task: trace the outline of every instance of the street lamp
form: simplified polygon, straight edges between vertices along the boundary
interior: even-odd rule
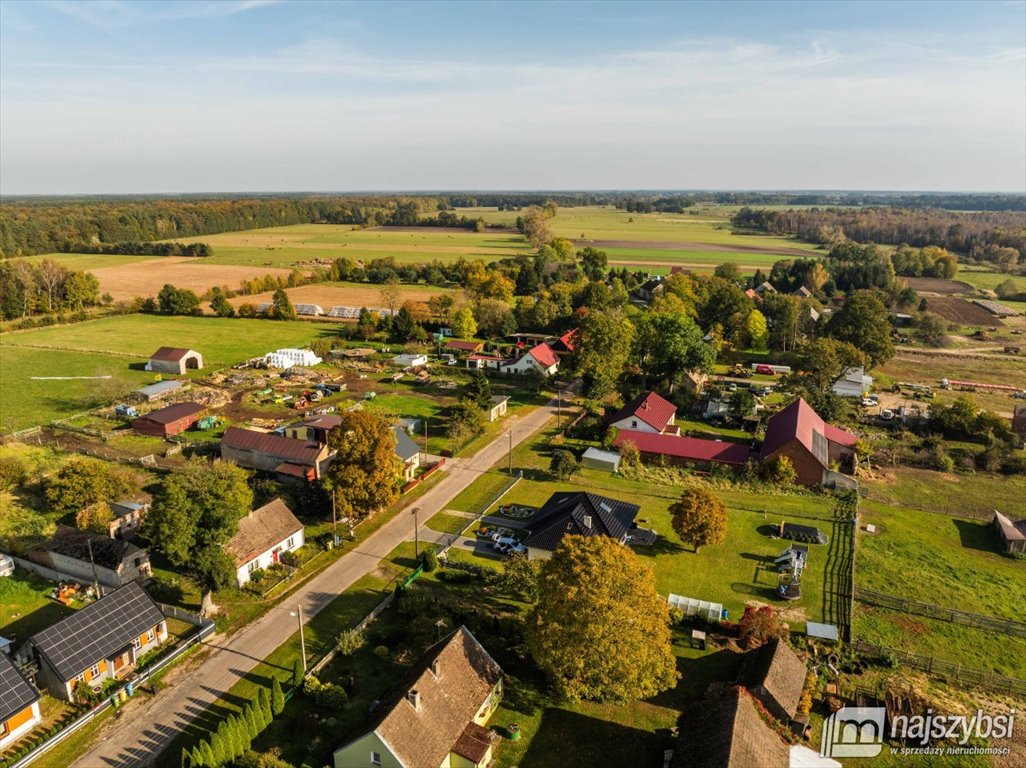
[[[301,604],[298,604],[296,612],[290,612],[290,616],[294,616],[298,618],[299,630],[301,645],[301,654],[304,677],[307,671],[307,662],[305,648],[305,638],[302,608]]]
[[[418,519],[419,507],[413,507],[412,513],[415,523],[415,558],[419,559],[419,526]]]

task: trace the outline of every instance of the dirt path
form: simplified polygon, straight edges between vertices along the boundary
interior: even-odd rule
[[[514,446],[528,438],[556,414],[558,403],[553,400],[525,415],[510,419],[502,433],[473,457],[453,460],[446,465],[447,476],[437,485],[405,508],[369,538],[288,597],[286,605],[278,605],[259,619],[228,638],[213,637],[205,646],[211,651],[208,658],[158,694],[154,699],[106,726],[96,743],[72,764],[78,768],[149,766],[175,737],[296,631],[295,621],[288,612],[299,604],[307,621],[363,576],[374,571],[395,547],[413,537],[408,509],[417,506],[420,511],[420,519],[426,521],[435,513],[445,509],[452,499],[505,456],[510,443],[507,433],[512,430]],[[440,535],[421,524],[420,534],[425,542]]]
[[[794,248],[778,247],[766,247],[744,244],[730,244],[708,243],[693,241],[654,241],[632,240],[601,240],[579,239],[572,241],[578,246],[589,246],[600,249],[607,248],[684,251],[747,252],[755,254],[763,254],[801,256],[808,257],[816,254],[811,251]]]

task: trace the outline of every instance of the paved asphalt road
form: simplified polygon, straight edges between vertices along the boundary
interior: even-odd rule
[[[482,474],[506,456],[509,446],[508,431],[513,430],[513,445],[519,444],[544,425],[557,409],[554,400],[522,417],[512,418],[498,437],[472,457],[446,462],[446,477],[362,543],[288,597],[286,601],[229,638],[213,635],[206,644],[213,651],[203,663],[177,679],[149,702],[129,706],[121,718],[104,726],[96,743],[73,763],[74,768],[93,768],[147,766],[185,726],[230,689],[235,683],[296,631],[296,619],[290,613],[298,603],[303,607],[304,619],[313,616],[358,579],[374,570],[380,561],[402,542],[412,539],[412,527],[407,509],[420,508],[420,520],[425,522]],[[422,541],[438,539],[437,533],[425,529],[422,521]]]

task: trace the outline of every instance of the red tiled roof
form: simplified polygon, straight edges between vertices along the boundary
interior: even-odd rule
[[[545,343],[541,343],[530,350],[529,354],[544,367],[548,368],[558,363],[558,359],[552,349]]]
[[[658,434],[629,430],[620,430],[614,442],[614,447],[618,447],[623,443],[629,441],[635,444],[640,452],[676,457],[689,460],[736,465],[742,465],[748,462],[750,455],[750,448],[743,444],[664,434]]]
[[[676,413],[676,406],[654,392],[638,396],[608,420],[608,424],[634,416],[653,428],[661,431],[665,429]]]
[[[446,345],[446,349],[470,352],[476,352],[482,348],[483,344],[480,342],[461,340],[449,340]]]
[[[856,445],[856,437],[847,431],[826,423],[803,398],[799,398],[770,419],[761,451],[761,456],[765,458],[795,438],[814,456],[826,465],[826,447],[823,443],[823,439],[849,447]]]

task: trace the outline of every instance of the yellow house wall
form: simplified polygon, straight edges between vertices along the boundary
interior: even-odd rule
[[[334,757],[334,768],[376,768],[371,761],[371,752],[377,752],[381,757],[381,768],[404,768],[376,733],[371,732],[335,752]]]

